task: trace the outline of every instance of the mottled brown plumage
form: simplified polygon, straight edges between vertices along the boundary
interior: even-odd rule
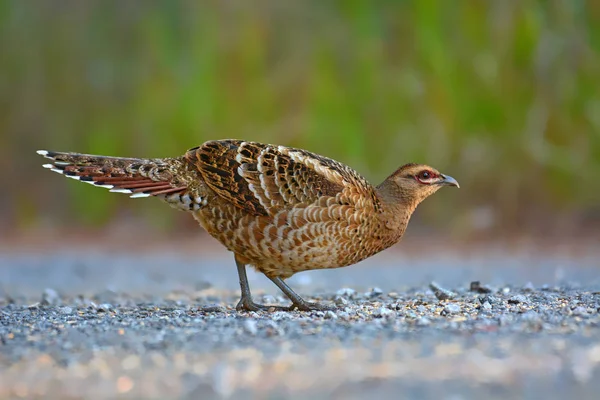
[[[176,208],[189,211],[205,230],[235,254],[242,294],[238,309],[256,310],[265,307],[252,302],[245,271],[245,265],[251,265],[271,279],[293,302],[293,307],[303,310],[324,307],[306,302],[291,290],[283,280],[300,271],[348,266],[384,250],[400,240],[417,205],[444,185],[459,186],[455,180],[426,165],[406,164],[398,169],[376,188],[354,170],[334,160],[300,149],[236,140],[208,141],[177,158],[149,159],[122,158],[44,151],[37,152],[54,161],[44,166],[69,177],[136,197],[156,196]]]

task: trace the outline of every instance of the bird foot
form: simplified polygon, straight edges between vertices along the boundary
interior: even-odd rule
[[[280,306],[266,305],[258,304],[250,300],[241,299],[236,306],[236,310],[241,311],[272,311],[270,310],[279,311],[286,311],[290,308]]]
[[[336,310],[336,307],[322,304],[318,303],[304,301],[299,303],[294,303],[287,309],[290,311],[298,310],[299,311],[332,311]]]

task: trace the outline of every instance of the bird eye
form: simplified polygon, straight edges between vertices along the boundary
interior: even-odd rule
[[[419,182],[423,184],[430,184],[435,177],[436,179],[438,175],[430,170],[422,170],[422,171],[418,173],[415,177],[415,179]]]
[[[423,171],[421,172],[420,172],[418,177],[420,181],[421,180],[427,180],[431,178],[431,173],[428,171]]]

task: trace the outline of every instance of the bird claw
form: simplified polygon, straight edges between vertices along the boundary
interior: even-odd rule
[[[305,301],[301,303],[295,303],[291,305],[288,309],[290,311],[296,311],[294,310],[303,311],[332,311],[336,309],[336,307],[312,302],[307,302]]]

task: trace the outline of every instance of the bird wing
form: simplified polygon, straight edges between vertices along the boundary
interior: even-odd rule
[[[372,186],[354,170],[334,160],[303,150],[286,147],[236,140],[208,141],[201,146],[189,150],[184,157],[197,168],[204,182],[220,197],[254,215],[274,215],[279,211],[293,207],[299,204],[312,204],[324,198],[334,197],[348,205],[375,206],[378,201]]]

